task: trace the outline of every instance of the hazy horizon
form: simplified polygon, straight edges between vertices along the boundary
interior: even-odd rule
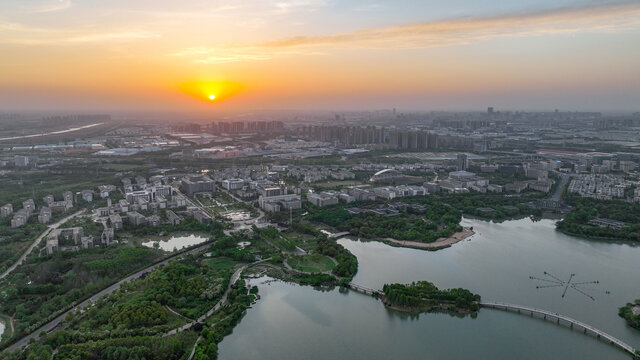
[[[336,111],[388,109],[396,108],[405,111],[483,111],[488,105],[500,109],[634,112],[640,110],[640,46],[640,1],[488,1],[481,7],[469,0],[443,4],[437,1],[352,1],[345,3],[330,0],[222,1],[191,0],[175,4],[169,1],[110,1],[36,0],[28,2],[9,0],[0,4],[0,108],[4,111],[30,110],[127,112],[170,111],[202,113],[283,109]]]

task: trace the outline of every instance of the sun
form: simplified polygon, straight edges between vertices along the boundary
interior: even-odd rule
[[[209,94],[209,99],[212,100],[216,99],[215,98],[215,95],[211,94],[210,96]]]

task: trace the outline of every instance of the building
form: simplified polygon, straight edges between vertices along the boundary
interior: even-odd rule
[[[118,205],[120,209],[120,212],[128,212],[129,210],[129,205],[130,205],[128,201],[124,199],[120,199],[122,200],[119,200]]]
[[[0,208],[0,217],[7,217],[13,213],[13,206],[11,203],[7,203],[9,204],[6,204],[1,207]]]
[[[186,198],[183,196],[181,196],[177,195],[179,196],[174,196],[172,197],[172,201],[176,207],[181,207],[186,206]]]
[[[513,182],[515,183],[511,183],[507,184],[503,187],[505,191],[519,193],[529,187],[529,183],[527,182]]]
[[[171,225],[176,226],[180,224],[182,220],[182,218],[176,214],[171,210],[167,210],[166,213],[167,219],[168,221]]]
[[[34,212],[36,208],[35,203],[33,199],[29,199],[23,202],[23,209],[30,214]]]
[[[192,216],[199,222],[203,224],[211,224],[213,220],[212,219],[210,215],[205,212],[201,210],[196,208],[191,210]]]
[[[84,201],[88,202],[92,202],[93,200],[93,196],[94,194],[92,190],[84,190],[81,192],[81,196]]]
[[[259,187],[257,188],[257,192],[263,197],[272,197],[276,196],[285,195],[285,193],[284,189],[280,187],[273,186],[271,187]]]
[[[320,207],[334,205],[338,204],[338,197],[331,193],[325,192],[319,193],[311,193],[307,194],[307,200],[314,205]]]
[[[386,187],[382,187],[380,188],[374,188],[373,191],[377,197],[382,199],[389,200],[393,199],[396,197],[396,193],[394,188]]]
[[[135,211],[132,211],[127,213],[127,218],[130,224],[131,224],[135,226],[141,226],[146,224],[146,217],[139,213]]]
[[[14,162],[16,167],[28,167],[30,162],[29,159],[29,157],[20,155],[15,155],[14,158]]]
[[[161,224],[161,220],[160,216],[156,215],[151,215],[146,218],[146,224],[153,227],[157,226]]]
[[[460,171],[466,171],[468,168],[469,163],[468,156],[467,154],[458,154],[457,157],[457,170]]]
[[[302,205],[300,195],[292,194],[287,195],[281,195],[268,197],[262,196],[259,197],[258,202],[261,209],[268,212],[276,212],[282,209],[300,209]]]
[[[244,185],[244,180],[240,179],[226,179],[222,181],[222,187],[228,190],[236,190],[241,189]]]
[[[627,224],[623,222],[610,219],[602,218],[595,218],[588,221],[589,225],[595,225],[604,228],[610,228],[615,230],[619,230]]]
[[[181,186],[183,191],[188,194],[192,194],[206,192],[213,192],[215,188],[214,182],[210,177],[206,175],[200,176],[194,176],[184,177],[181,182]]]
[[[48,205],[50,206],[55,200],[53,195],[50,194],[44,197],[43,196],[43,201]]]
[[[400,176],[399,172],[393,169],[385,169],[375,173],[370,179],[371,182],[391,182]]]
[[[43,224],[47,224],[51,220],[52,212],[50,208],[45,206],[41,208],[38,217],[38,221]]]
[[[109,222],[111,223],[111,227],[115,230],[121,230],[123,227],[123,222],[122,217],[118,214],[113,214],[109,216]]]
[[[20,227],[26,224],[30,214],[23,209],[19,209],[15,214],[11,221],[11,227],[13,228]]]
[[[355,197],[347,193],[342,193],[338,195],[339,200],[345,203],[350,203],[355,201]]]
[[[63,200],[69,202],[72,206],[74,202],[74,198],[73,195],[70,191],[66,191],[62,193],[63,197]]]
[[[102,233],[101,236],[101,243],[106,246],[108,246],[112,244],[115,240],[115,233],[114,228],[105,228]]]
[[[112,191],[113,193],[116,189],[117,188],[113,185],[101,185],[98,187],[98,191],[100,198],[105,198],[109,196]]]

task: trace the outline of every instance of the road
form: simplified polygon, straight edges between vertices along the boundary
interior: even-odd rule
[[[560,182],[557,186],[553,195],[551,199],[556,201],[560,201],[561,200],[561,196],[563,192],[566,187],[568,181],[569,181],[570,177],[569,175],[556,172],[561,178]]]
[[[37,246],[38,246],[44,237],[51,231],[58,228],[61,225],[67,221],[85,212],[86,208],[79,211],[62,219],[55,223],[48,226],[48,228],[37,238],[34,241],[29,247],[16,262],[12,265],[4,272],[0,276],[0,280],[4,278],[8,275],[20,265],[33,250]]]
[[[32,338],[37,338],[42,331],[49,332],[56,328],[64,319],[69,313],[74,313],[80,308],[86,307],[90,302],[94,303],[99,299],[119,289],[123,283],[139,278],[143,275],[149,273],[157,268],[166,264],[170,261],[191,254],[204,250],[212,244],[208,243],[185,252],[174,255],[162,261],[141,270],[129,276],[110,286],[95,294],[72,309],[68,310],[42,326],[30,334],[24,337],[8,347],[9,351],[14,351],[28,344],[29,340]]]

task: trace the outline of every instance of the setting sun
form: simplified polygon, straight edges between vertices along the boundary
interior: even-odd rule
[[[242,88],[239,84],[228,81],[192,81],[190,82],[185,82],[179,86],[181,92],[201,101],[211,102],[215,100],[216,103],[227,100],[227,99],[236,95],[241,92]]]

